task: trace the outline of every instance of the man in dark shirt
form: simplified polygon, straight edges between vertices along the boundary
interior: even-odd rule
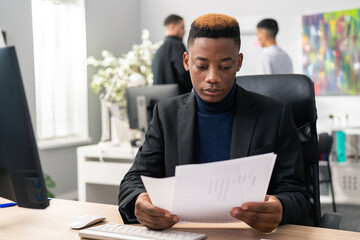
[[[174,84],[174,83],[179,85],[180,94],[186,93],[191,91],[192,87],[189,72],[184,69],[182,57],[186,49],[182,41],[185,32],[184,27],[184,23],[183,19],[179,16],[175,15],[170,15],[164,20],[165,32],[166,37],[163,44],[157,51],[153,59],[152,66],[152,71],[154,75],[154,84]]]
[[[242,64],[243,56],[240,52],[240,32],[239,25],[235,18],[221,14],[208,14],[199,17],[192,23],[188,40],[188,51],[183,55],[184,66],[190,73],[194,91],[177,97],[161,101],[155,106],[152,120],[147,130],[144,143],[139,150],[132,167],[121,182],[119,197],[119,211],[125,223],[140,223],[150,228],[157,229],[169,228],[181,220],[176,214],[153,205],[140,178],[141,175],[160,178],[174,176],[176,166],[179,165],[219,161],[272,152],[277,154],[276,162],[264,201],[244,203],[229,210],[229,215],[248,224],[259,231],[270,232],[280,224],[311,224],[309,219],[311,207],[304,178],[303,162],[298,134],[288,105],[277,100],[247,91],[236,84],[235,77]]]

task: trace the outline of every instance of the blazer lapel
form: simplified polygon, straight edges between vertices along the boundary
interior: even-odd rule
[[[194,163],[195,159],[195,142],[195,119],[196,115],[195,98],[194,93],[191,93],[188,97],[184,99],[184,105],[178,110],[177,119],[178,126],[177,129],[177,134],[178,156],[178,161],[180,165],[189,164]]]
[[[235,158],[244,157],[248,155],[249,150],[251,141],[252,141],[253,133],[256,124],[257,116],[257,111],[250,96],[249,96],[245,90],[238,86],[237,85],[236,94],[236,98],[234,108],[234,112],[232,132],[231,149],[231,153],[230,155],[231,159]]]

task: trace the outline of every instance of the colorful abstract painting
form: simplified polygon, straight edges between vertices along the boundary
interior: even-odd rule
[[[311,78],[314,82],[316,95],[353,95],[360,94],[360,9],[356,9],[303,16],[303,35],[302,39],[303,45],[303,72]]]

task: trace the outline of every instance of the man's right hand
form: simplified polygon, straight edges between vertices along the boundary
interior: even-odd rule
[[[149,228],[159,230],[170,228],[175,224],[179,222],[178,216],[172,215],[169,211],[153,206],[149,197],[148,193],[141,193],[137,198],[135,204],[135,215],[140,223]]]

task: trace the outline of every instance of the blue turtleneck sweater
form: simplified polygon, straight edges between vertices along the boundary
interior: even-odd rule
[[[198,96],[195,90],[194,90],[197,102],[196,105],[197,109],[196,120],[195,155],[195,162],[200,163],[212,162],[230,159],[231,142],[232,132],[233,108],[234,104],[236,84],[234,82],[233,88],[225,98],[219,102],[215,103],[210,103],[203,100]]]

